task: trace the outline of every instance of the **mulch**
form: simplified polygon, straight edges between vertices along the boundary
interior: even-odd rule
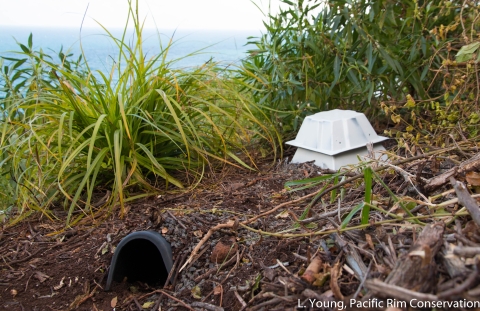
[[[228,167],[218,173],[209,173],[200,185],[188,192],[147,198],[129,204],[126,216],[120,219],[116,213],[66,229],[63,221],[52,221],[37,214],[14,226],[5,226],[0,233],[0,310],[24,311],[59,310],[368,310],[407,310],[415,307],[442,310],[467,310],[473,303],[479,311],[480,285],[478,256],[480,252],[480,233],[477,215],[479,196],[469,184],[468,176],[480,169],[480,157],[475,144],[471,143],[462,147],[406,155],[399,153],[390,167],[373,166],[387,187],[401,199],[418,221],[412,218],[378,181],[373,182],[373,198],[369,224],[361,226],[358,212],[349,222],[347,231],[340,229],[344,217],[365,198],[362,170],[350,170],[337,182],[296,191],[285,189],[285,182],[329,174],[310,163],[288,165],[288,159],[274,163],[264,163],[254,172]],[[111,260],[119,241],[130,233],[144,230],[153,230],[161,233],[172,246],[174,264],[170,279],[164,284],[149,284],[142,282],[114,282],[111,292],[104,291]],[[55,212],[61,220],[65,212],[58,208]],[[311,204],[304,220],[300,217]]]

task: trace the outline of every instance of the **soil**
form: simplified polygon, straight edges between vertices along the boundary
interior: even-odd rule
[[[294,165],[285,160],[275,164],[265,163],[255,172],[230,167],[218,174],[209,174],[198,187],[186,193],[146,198],[129,204],[126,216],[121,219],[117,213],[105,216],[96,222],[82,222],[65,231],[63,220],[53,221],[44,216],[33,216],[14,226],[4,228],[0,234],[0,310],[20,311],[73,310],[294,310],[301,305],[301,310],[322,310],[310,307],[308,299],[316,299],[327,305],[323,310],[335,310],[334,301],[366,298],[364,280],[358,275],[361,271],[370,278],[388,281],[387,277],[416,241],[422,230],[421,226],[402,221],[397,225],[374,226],[335,234],[340,225],[339,214],[345,215],[344,209],[353,207],[363,200],[364,189],[353,182],[345,186],[341,204],[327,196],[312,207],[307,217],[331,212],[328,217],[294,226],[294,222],[305,210],[311,199],[301,200],[249,224],[250,229],[245,228],[240,222],[311,193],[312,188],[289,193],[284,186],[285,182],[318,176],[326,173],[310,163]],[[161,233],[170,244],[173,252],[173,268],[169,280],[163,284],[148,284],[144,282],[114,282],[111,291],[104,291],[111,261],[117,245],[128,234],[143,230],[152,230]],[[433,254],[427,264],[435,267],[431,293],[438,293],[459,286],[472,271],[476,271],[476,262],[463,262],[460,273],[452,278],[441,258]],[[476,245],[480,232],[468,217],[457,218],[459,230],[453,230],[447,226],[443,234],[450,243],[457,243],[452,234],[464,234],[466,240]],[[414,197],[413,191],[399,175],[388,173],[382,176],[393,192]],[[230,221],[236,223],[214,232],[189,264],[188,259],[195,247],[211,228]],[[444,298],[450,300],[475,299],[474,293],[466,294],[479,283],[477,277],[466,289]],[[312,262],[319,264],[310,281],[302,276]],[[380,185],[374,184],[374,192],[381,201],[380,195],[388,196]],[[371,222],[385,219],[383,214],[372,212]],[[327,235],[307,234],[321,229],[334,231]],[[261,235],[253,230],[284,234],[284,236]],[[350,260],[355,253],[360,271]],[[376,307],[362,305],[359,309],[368,310]],[[303,236],[287,237],[295,233],[307,233]],[[64,210],[57,210],[57,214],[61,220]],[[420,207],[418,211],[428,213],[428,209]],[[359,224],[358,219],[352,219],[352,225]],[[140,252],[137,256],[149,256]]]

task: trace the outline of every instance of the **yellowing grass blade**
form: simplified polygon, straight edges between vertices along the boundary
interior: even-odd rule
[[[120,203],[120,217],[124,217],[124,204],[122,175],[123,169],[121,151],[122,144],[121,143],[121,131],[117,129],[114,133],[114,146],[115,172],[115,183],[116,193],[118,194],[118,198]]]
[[[167,96],[164,91],[160,90],[156,91],[160,94],[168,108],[177,126],[177,128],[180,133],[186,147],[187,154],[187,158],[190,158],[189,145],[188,141],[184,132],[183,127],[176,113]]]

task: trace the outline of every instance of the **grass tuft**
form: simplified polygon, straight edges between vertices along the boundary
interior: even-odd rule
[[[205,166],[222,163],[251,169],[255,168],[254,156],[251,151],[253,144],[266,143],[274,150],[278,149],[280,138],[265,113],[255,104],[243,82],[233,76],[233,72],[212,61],[196,68],[176,69],[171,65],[178,60],[167,61],[166,57],[172,41],[165,47],[161,46],[158,54],[147,59],[142,48],[142,25],[135,6],[139,4],[129,1],[130,15],[120,39],[116,38],[105,28],[106,33],[118,48],[118,59],[108,73],[91,70],[86,60],[71,61],[72,57],[59,52],[60,63],[44,53],[32,49],[32,35],[27,45],[20,44],[19,58],[4,59],[9,63],[4,69],[1,83],[5,96],[0,101],[0,126],[1,174],[14,183],[12,190],[19,215],[32,210],[39,211],[52,218],[51,206],[60,205],[66,209],[66,224],[70,225],[82,217],[93,214],[97,208],[94,197],[96,191],[112,191],[106,204],[119,210],[120,215],[125,215],[127,198],[143,193],[180,189],[191,184],[185,182],[186,176],[193,174],[197,181],[202,177]],[[133,24],[133,40],[127,40],[129,22]]]

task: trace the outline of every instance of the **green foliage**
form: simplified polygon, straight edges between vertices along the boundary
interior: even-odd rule
[[[328,184],[327,182],[333,180],[335,186],[338,182],[338,177],[344,173],[342,172],[338,172],[334,174],[327,174],[310,178],[299,180],[289,181],[284,184],[285,188],[289,190],[290,192],[294,192],[311,188],[324,184],[323,188],[317,192],[316,196],[313,198],[312,203],[308,204],[307,206],[299,218],[300,221],[306,218],[312,206],[313,202],[316,202],[320,194],[327,188]],[[297,225],[294,227],[298,227],[298,223]]]
[[[357,165],[352,166],[347,170],[340,170],[333,174],[327,174],[311,178],[299,180],[289,181],[285,183],[285,188],[292,192],[312,188],[318,188],[312,193],[316,195],[306,207],[299,218],[299,220],[304,220],[312,207],[320,198],[330,192],[330,204],[334,204],[337,199],[339,206],[343,203],[343,195],[337,198],[337,189],[339,186],[339,177],[343,176],[341,183],[345,182],[345,177],[347,172],[356,170],[363,171],[363,175],[358,175],[354,178],[363,176],[363,183],[365,187],[364,192],[364,199],[355,206],[351,210],[342,221],[340,228],[345,229],[351,222],[357,213],[361,211],[360,221],[362,225],[368,225],[370,220],[370,210],[374,209],[391,217],[402,220],[402,216],[393,214],[377,206],[373,202],[373,190],[372,188],[374,180],[386,190],[389,199],[397,204],[409,216],[411,221],[417,223],[421,222],[411,213],[407,198],[400,198],[395,194],[392,191],[377,173],[367,162],[361,162]],[[296,223],[292,228],[298,228],[300,224]],[[342,187],[341,194],[345,188]]]
[[[355,206],[345,218],[342,222],[340,228],[342,229],[346,228],[349,223],[350,223],[352,219],[359,210],[362,210],[362,213],[366,210],[370,211],[368,210],[370,209],[366,208],[365,203],[364,201],[361,202]],[[363,217],[362,220],[363,222]]]
[[[10,210],[14,203],[14,193],[13,188],[10,182],[4,175],[0,175],[0,211],[5,211]],[[1,216],[0,219],[1,221]]]
[[[128,22],[121,38],[116,38],[105,29],[112,42],[118,47],[119,57],[109,73],[91,71],[87,62],[71,60],[72,56],[59,53],[60,63],[40,51],[32,51],[32,35],[27,46],[20,44],[19,58],[4,59],[10,64],[4,66],[1,83],[5,98],[0,99],[1,123],[0,153],[4,156],[0,172],[15,182],[18,210],[39,210],[50,216],[50,206],[61,203],[67,210],[67,224],[73,223],[82,217],[95,212],[94,191],[99,187],[112,193],[108,202],[110,206],[119,207],[123,216],[126,200],[139,193],[150,193],[173,186],[178,189],[199,180],[206,165],[211,161],[252,168],[255,164],[248,148],[257,143],[268,143],[277,151],[278,137],[266,116],[252,100],[248,93],[239,91],[243,83],[213,62],[190,70],[172,69],[172,61],[167,61],[166,57],[172,42],[151,58],[146,57],[142,48],[142,27],[134,4],[130,3],[130,19],[133,23],[134,35],[133,44],[126,40]]]
[[[363,169],[364,175],[364,180],[365,188],[364,201],[367,205],[364,206],[362,210],[361,221],[362,224],[367,224],[369,220],[369,213],[370,211],[369,204],[371,204],[372,196],[372,169],[369,165]]]
[[[444,66],[445,59],[453,57],[451,52],[469,43],[467,52],[477,48],[479,26],[478,1],[448,1],[444,0],[422,1],[415,0],[401,1],[380,0],[328,1],[282,1],[286,6],[276,15],[269,15],[265,23],[267,31],[260,37],[251,38],[251,42],[257,47],[250,51],[250,55],[243,63],[245,80],[256,88],[255,96],[258,101],[271,109],[273,118],[286,132],[297,129],[305,116],[314,112],[336,108],[364,111],[369,107],[371,115],[380,113],[381,102],[391,107],[405,102],[408,95],[415,101],[441,98],[446,91],[443,76],[438,76],[438,70]],[[478,88],[473,97],[478,99]]]

